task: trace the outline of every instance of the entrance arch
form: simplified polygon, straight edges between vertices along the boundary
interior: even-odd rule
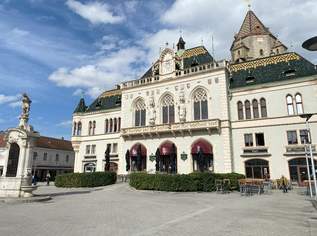
[[[130,150],[131,170],[134,171],[142,171],[146,170],[147,151],[146,147],[142,144],[141,143],[137,143],[133,145]]]
[[[290,174],[290,178],[292,182],[297,182],[300,186],[304,185],[304,181],[307,180],[308,180],[308,173],[307,169],[306,158],[296,158],[288,161]],[[310,174],[312,174],[312,169],[310,157],[308,161],[309,164]],[[315,159],[314,162],[315,166],[317,166],[317,162]]]
[[[193,160],[193,170],[196,171],[201,171],[201,172],[210,170],[213,171],[213,148],[211,144],[207,141],[204,139],[197,139],[191,146],[191,153]]]
[[[265,179],[269,178],[269,162],[265,160],[259,159],[252,159],[245,162],[245,168],[246,178],[261,179]]]
[[[84,165],[84,173],[91,173],[96,171],[96,164],[94,163],[87,163],[85,164]]]
[[[159,147],[160,154],[159,161],[159,170],[162,172],[173,173],[177,173],[177,150],[176,146],[173,142],[169,141],[164,141]]]
[[[8,161],[6,175],[6,177],[16,177],[17,173],[18,163],[19,162],[20,148],[18,144],[16,143],[12,143],[10,146]]]

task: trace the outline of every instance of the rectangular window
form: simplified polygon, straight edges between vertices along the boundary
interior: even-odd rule
[[[43,160],[46,161],[47,159],[47,153],[44,153],[43,156]]]
[[[252,147],[253,145],[253,135],[251,134],[244,134],[245,144],[246,147]]]
[[[118,151],[118,144],[117,143],[113,143],[112,153],[117,153]]]
[[[207,100],[203,100],[205,101],[201,101],[201,113],[202,119],[208,119],[208,105]]]
[[[194,120],[200,120],[200,102],[194,102]]]
[[[107,144],[107,150],[109,147],[109,153],[111,153],[111,144]]]
[[[59,160],[59,154],[56,154],[56,156],[55,161],[58,162]]]
[[[163,124],[169,123],[168,122],[168,106],[163,106],[162,110],[163,112]]]
[[[96,145],[91,145],[91,154],[95,154],[96,149]]]
[[[33,152],[33,160],[34,162],[37,158],[38,154],[37,152]]]
[[[90,154],[90,145],[86,145],[86,154]]]
[[[144,109],[145,110],[141,110],[141,126],[145,126],[145,125],[146,121],[145,123],[146,115],[146,110]]]
[[[298,144],[297,135],[297,131],[287,131],[287,135],[288,143],[289,145]]]
[[[309,139],[308,132],[305,128],[305,130],[300,130],[300,136],[301,144],[306,144],[304,143],[308,144],[309,143]]]
[[[265,146],[264,135],[264,133],[256,133],[255,136],[256,142],[256,146]]]
[[[140,117],[141,113],[140,115],[141,111],[137,110],[136,112],[135,110],[135,125],[136,127],[140,126]]]
[[[66,160],[65,158],[66,162],[69,162],[69,155],[66,155]]]

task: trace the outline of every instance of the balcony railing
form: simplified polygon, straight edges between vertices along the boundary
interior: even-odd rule
[[[243,155],[242,153],[241,157],[267,157],[272,155],[268,152],[268,147],[264,146],[255,146],[253,147],[244,147],[243,150]]]
[[[211,120],[207,120],[187,122],[182,123],[164,124],[157,125],[151,126],[140,127],[126,128],[121,129],[122,136],[126,138],[132,136],[149,136],[158,135],[166,133],[174,134],[172,135],[180,134],[185,135],[183,134],[187,133],[191,134],[194,131],[206,131],[210,134],[214,131],[219,132],[220,130],[220,120],[218,119],[215,119]]]

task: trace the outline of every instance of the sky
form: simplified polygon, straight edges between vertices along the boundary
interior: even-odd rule
[[[160,48],[176,44],[180,35],[185,39],[187,48],[203,45],[211,52],[213,39],[215,60],[230,59],[230,47],[235,33],[237,33],[247,12],[249,2],[252,9],[260,19],[290,50],[298,53],[317,64],[317,54],[301,48],[302,43],[309,38],[317,35],[317,0],[249,0],[92,0],[0,0],[0,130],[18,126],[18,119],[21,112],[21,94],[26,92],[32,100],[30,120],[29,122],[41,135],[70,138],[72,113],[82,95],[88,104],[104,90],[112,89],[117,83],[139,78],[159,56]]]

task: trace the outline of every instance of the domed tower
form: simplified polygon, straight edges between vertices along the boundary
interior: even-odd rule
[[[237,62],[248,61],[263,57],[280,54],[287,51],[287,47],[279,41],[259,19],[252,10],[249,10],[246,15],[246,16],[238,33],[234,36],[234,40],[230,49],[232,57],[232,62],[236,63]]]

